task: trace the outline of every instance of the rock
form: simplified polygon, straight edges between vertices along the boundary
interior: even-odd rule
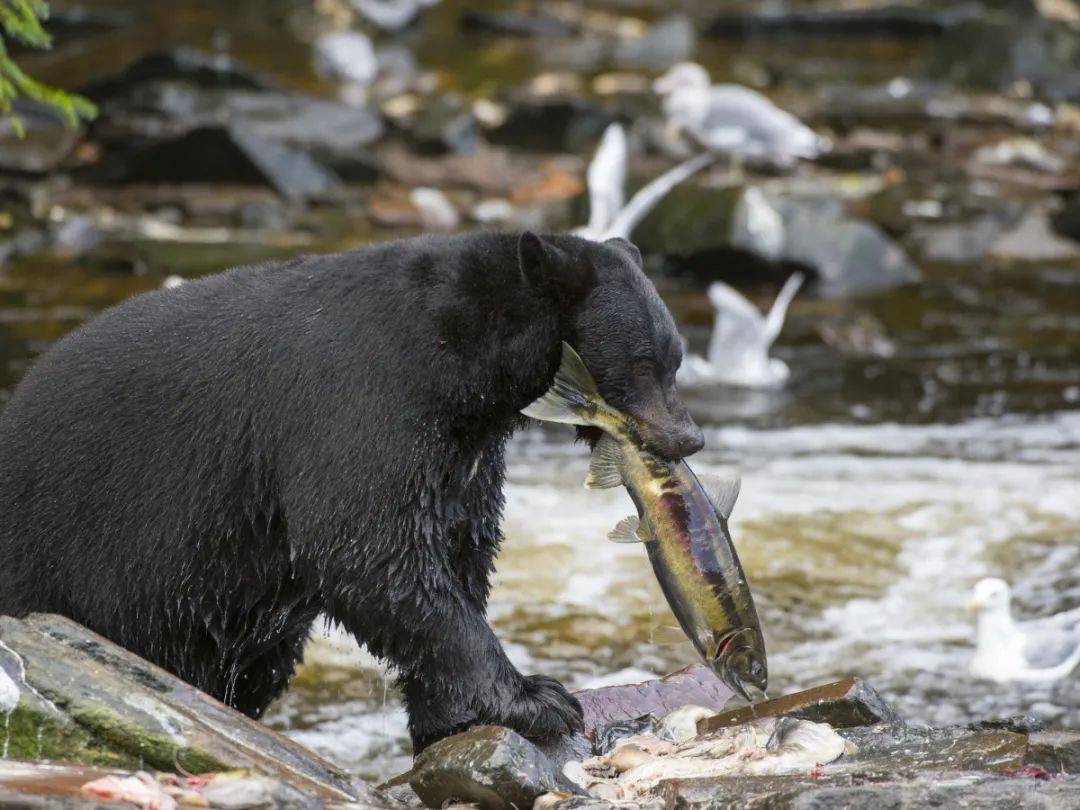
[[[579,153],[585,150],[598,139],[605,128],[616,119],[611,113],[595,102],[578,96],[556,97],[521,96],[510,100],[505,121],[487,133],[490,142],[539,151]]]
[[[1080,193],[1073,192],[1066,200],[1063,206],[1051,215],[1051,224],[1056,233],[1069,238],[1076,242],[1080,242]]]
[[[713,18],[706,28],[706,33],[713,37],[824,36],[884,36],[907,38],[939,35],[983,14],[979,3],[965,2],[946,4],[913,4],[878,2],[849,7],[816,7],[789,9],[786,4],[739,12],[725,12]]]
[[[440,808],[452,800],[475,803],[483,810],[508,810],[512,808],[531,808],[536,798],[550,791],[579,792],[537,747],[512,730],[493,726],[479,726],[435,743],[427,748],[416,758],[408,783],[428,807]]]
[[[851,217],[844,206],[830,199],[770,197],[770,202],[783,218],[786,235],[780,259],[810,268],[817,276],[816,290],[823,296],[840,296],[897,286],[918,281],[921,274],[902,249],[874,224]]]
[[[447,232],[455,230],[460,223],[460,215],[449,199],[440,189],[421,187],[412,190],[409,195],[409,200],[419,213],[421,227],[427,231],[436,231]]]
[[[515,11],[501,12],[487,12],[470,10],[462,13],[460,17],[460,24],[465,30],[505,36],[532,37],[567,37],[575,35],[578,30],[574,24],[551,16],[540,13],[526,15]]]
[[[1048,212],[1041,208],[1033,208],[1015,227],[1000,235],[989,247],[988,256],[1007,261],[1034,262],[1059,262],[1080,260],[1080,243],[1058,236],[1052,229]]]
[[[1028,744],[1027,735],[1001,730],[974,731],[961,726],[938,728],[887,724],[849,729],[842,734],[858,750],[830,768],[831,772],[857,773],[866,776],[886,777],[925,771],[1001,771],[1014,770],[1023,766]]]
[[[1053,774],[1064,772],[1080,775],[1080,731],[1038,731],[1028,735],[1028,748],[1025,764],[1038,766]]]
[[[271,90],[274,86],[262,77],[240,65],[227,55],[210,55],[192,48],[179,47],[150,52],[129,65],[117,74],[84,87],[81,92],[96,101],[102,101],[126,93],[138,85],[156,81],[177,81],[204,88],[256,90]]]
[[[968,807],[986,810],[1014,810],[1019,807],[1068,808],[1080,803],[1080,777],[1071,776],[1051,781],[1014,778],[984,774],[946,773],[921,773],[910,778],[896,777],[872,781],[853,780],[849,777],[808,776],[748,777],[719,780],[678,781],[665,785],[668,804],[693,810],[697,808],[715,810],[741,808],[797,808],[801,810],[830,810],[837,807],[846,810],[879,810],[883,808]]]
[[[695,30],[689,18],[683,14],[674,14],[660,20],[642,37],[621,42],[615,47],[614,60],[621,67],[663,69],[673,64],[690,59],[693,53],[695,44]]]
[[[435,96],[422,106],[405,129],[409,139],[418,151],[425,154],[468,153],[476,151],[480,144],[480,136],[476,120],[471,109],[457,93],[444,93]]]
[[[0,118],[0,171],[42,174],[55,170],[72,152],[82,136],[82,126],[71,127],[53,111],[39,105],[15,103],[12,112],[21,120],[24,132],[20,136],[9,117]]]
[[[698,733],[706,733],[718,729],[747,722],[755,717],[787,716],[824,723],[839,728],[896,722],[898,717],[869,684],[855,677],[849,677],[839,681],[759,703],[752,708],[746,707],[701,720],[698,724]]]
[[[336,175],[318,163],[307,153],[277,141],[261,136],[239,124],[200,127],[173,138],[157,141],[129,158],[124,174],[127,181],[141,182],[204,183],[254,183],[267,185],[286,197],[296,198],[325,195],[335,190],[341,184]]]
[[[224,705],[159,668],[63,617],[35,613],[25,619],[0,617],[0,667],[20,690],[19,703],[7,719],[7,753],[10,758],[63,760],[117,768],[175,770],[199,773],[239,769],[286,782],[310,800],[353,802],[382,807],[385,801],[371,788],[301,746]]]
[[[714,187],[691,181],[674,188],[634,230],[634,240],[644,253],[659,253],[689,267],[702,266],[702,282],[717,279],[717,268],[738,268],[737,253],[756,263],[781,261],[806,268],[814,274],[819,295],[840,296],[915,282],[921,275],[902,249],[877,226],[852,215],[843,201],[824,192],[801,192],[728,186]]]

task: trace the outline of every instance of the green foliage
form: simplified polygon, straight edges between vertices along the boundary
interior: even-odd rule
[[[15,63],[9,54],[8,42],[16,41],[33,48],[47,49],[51,47],[51,37],[40,24],[48,18],[49,10],[45,0],[0,0],[0,115],[9,117],[16,132],[22,135],[23,129],[21,121],[12,112],[14,102],[20,97],[44,104],[58,111],[70,126],[75,127],[81,119],[88,120],[96,116],[96,108],[89,100],[46,85],[25,74]]]

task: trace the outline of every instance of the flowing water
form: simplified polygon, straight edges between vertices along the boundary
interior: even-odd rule
[[[1008,269],[970,266],[924,267],[925,281],[912,287],[843,302],[797,298],[778,350],[794,372],[783,392],[750,393],[718,388],[687,391],[694,413],[707,432],[707,448],[691,461],[699,472],[739,471],[744,483],[731,526],[761,614],[770,653],[771,691],[779,693],[851,674],[864,676],[911,719],[948,723],[1029,711],[1057,726],[1080,727],[1080,675],[1053,686],[1003,686],[975,681],[966,674],[974,626],[964,607],[973,583],[982,576],[1001,575],[1014,585],[1016,612],[1033,617],[1080,605],[1080,269],[1026,264]],[[623,682],[663,673],[694,661],[693,650],[678,635],[642,548],[608,543],[605,533],[633,507],[624,491],[585,492],[586,452],[566,430],[544,428],[518,435],[510,446],[504,542],[490,604],[491,619],[514,662],[524,671],[553,674],[572,687]],[[167,272],[192,274],[262,257],[263,246],[148,243],[120,245],[119,260],[73,261],[54,256],[10,263],[0,274],[0,387],[9,393],[34,357],[58,338],[112,302],[159,285]],[[367,778],[386,778],[409,766],[408,742],[401,703],[383,670],[334,630],[319,631],[292,689],[273,707],[266,721]],[[105,47],[75,49],[27,61],[44,79],[102,75],[159,42],[227,50],[292,87],[322,91],[311,74],[308,49],[282,29],[289,3],[238,3],[229,22],[211,0],[184,0],[163,11],[148,3],[139,26],[105,35]],[[925,53],[914,43],[813,41],[807,49],[704,42],[701,55],[716,77],[744,81],[752,69],[785,72],[797,61],[799,86],[854,76],[868,82],[925,71]],[[523,40],[470,40],[457,29],[453,4],[445,3],[432,12],[426,39],[406,38],[445,87],[486,93],[494,81],[511,84],[545,68],[542,52]],[[853,358],[828,347],[818,336],[818,325],[857,314],[873,315],[897,348],[890,358]],[[703,292],[673,286],[663,290],[693,348],[704,348],[711,316]],[[333,247],[371,238],[348,232]],[[103,0],[89,6],[124,7]]]

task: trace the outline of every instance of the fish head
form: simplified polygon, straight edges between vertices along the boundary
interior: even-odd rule
[[[595,247],[596,284],[588,291],[573,320],[570,342],[581,356],[595,380],[599,393],[607,404],[628,417],[630,440],[649,452],[666,460],[677,460],[696,453],[704,444],[703,432],[694,421],[676,388],[676,373],[683,360],[683,344],[670,312],[641,268],[640,254],[630,242],[622,239],[612,239]],[[584,437],[595,443],[600,434],[585,428]]]
[[[750,627],[745,627],[734,632],[723,646],[714,664],[714,668],[721,680],[741,697],[750,703],[754,702],[747,687],[752,687],[763,696],[767,688],[768,678],[767,660],[760,631]]]

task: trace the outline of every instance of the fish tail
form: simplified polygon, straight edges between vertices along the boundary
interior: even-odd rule
[[[608,429],[622,418],[604,402],[598,391],[595,381],[577,352],[567,343],[563,341],[561,361],[553,383],[548,391],[521,411],[524,415],[538,420],[585,426],[592,426]]]

